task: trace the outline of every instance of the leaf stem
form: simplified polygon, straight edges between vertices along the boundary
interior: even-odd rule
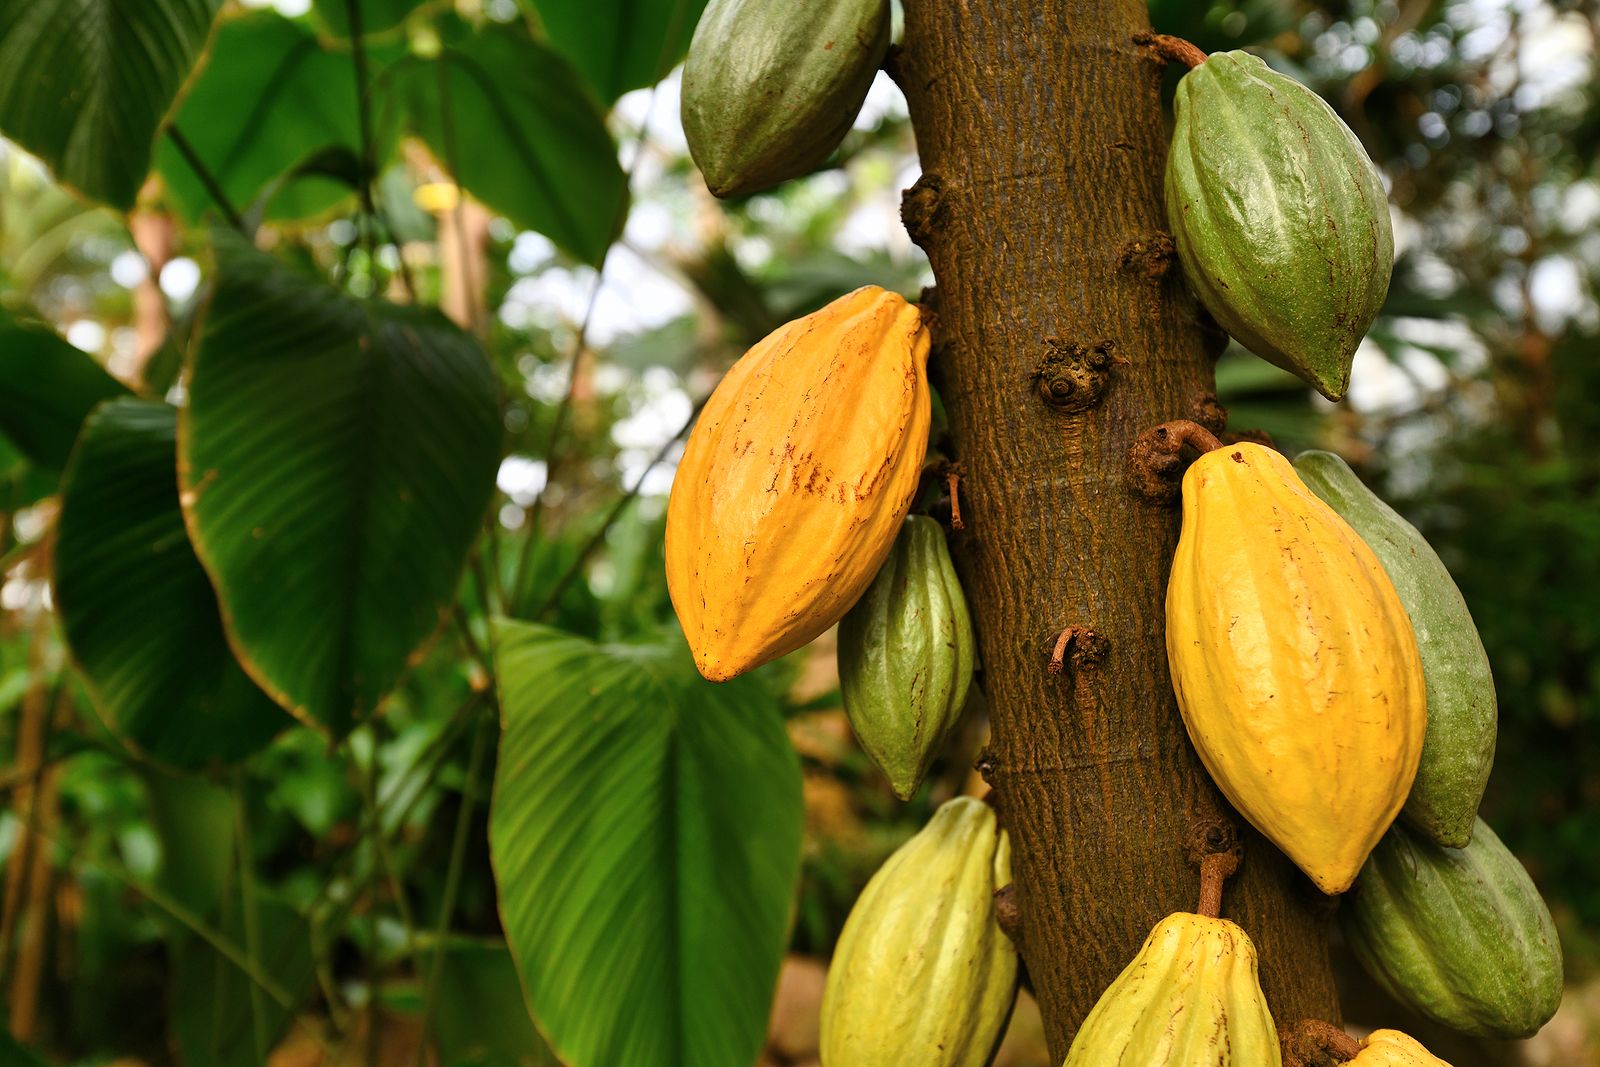
[[[539,525],[547,494],[566,456],[557,451],[575,396],[579,368],[593,315],[604,281],[606,265],[617,243],[614,239],[607,247],[598,266],[586,309],[573,342],[568,360],[566,390],[555,414],[545,448],[546,473],[545,482],[532,504],[526,524],[526,539],[522,545],[507,601],[513,611],[524,594],[530,565],[538,538]],[[659,85],[652,87],[639,130],[636,150],[625,173],[624,190],[630,190],[634,174],[646,148],[649,128],[659,89]]]
[[[698,417],[708,397],[696,403],[689,416],[674,435],[661,446],[627,492],[615,502],[596,530],[580,549],[573,561],[556,582],[538,609],[529,616],[537,622],[556,606],[567,589],[581,572],[588,559],[630,503],[637,498],[647,477],[664,459],[673,446],[682,439]]]
[[[298,1006],[292,996],[222,932],[212,927],[155,884],[146,882],[113,861],[82,860],[85,866],[105,874],[157,907],[202,940],[236,968],[251,982],[286,1012],[293,1014]],[[31,832],[65,851],[70,858],[77,859],[78,848],[51,833],[32,819],[23,819]],[[320,1033],[312,1031],[312,1035],[327,1056],[332,1057],[334,1050]]]
[[[361,152],[361,179],[358,192],[367,224],[360,229],[365,239],[371,271],[376,269],[376,259],[374,227],[381,227],[396,251],[399,273],[412,305],[417,303],[417,290],[400,242],[392,224],[377,204],[372,189],[378,178],[374,138],[372,131],[370,85],[368,75],[365,37],[359,0],[346,0],[357,95],[358,126]]]
[[[244,773],[241,769],[234,774],[233,790],[236,856],[239,870],[242,923],[245,935],[245,951],[247,960],[254,966],[259,966],[261,937],[256,902],[253,860]],[[255,985],[250,986],[250,1019],[257,1061],[266,1062],[268,1037],[266,1031],[264,1011],[260,1001],[261,989]]]
[[[459,891],[465,856],[466,846],[481,775],[492,729],[481,722],[476,729],[462,793],[462,798],[453,833],[444,889],[436,925],[430,969],[424,995],[424,1012],[415,1063],[420,1067],[424,1064],[431,1029],[434,1017],[451,919]]]
[[[205,164],[192,144],[173,122],[166,126],[167,136],[206,191],[208,195],[224,216],[231,227],[240,233],[249,236],[249,231],[242,217],[230,200],[215,175]]]

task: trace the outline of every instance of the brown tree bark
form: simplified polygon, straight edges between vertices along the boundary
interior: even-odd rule
[[[1166,236],[1160,183],[1168,135],[1159,94],[1164,65],[1132,38],[1149,27],[1144,0],[906,0],[906,33],[892,68],[909,101],[924,173],[903,203],[907,229],[928,254],[937,280],[934,376],[949,415],[952,450],[966,472],[961,485],[964,529],[951,537],[976,620],[994,736],[982,765],[1014,842],[1023,950],[1054,1056],[1061,1059],[1084,1016],[1163,915],[1195,908],[1199,878],[1186,853],[1199,828],[1222,815],[1242,832],[1244,863],[1224,894],[1222,914],[1242,924],[1260,949],[1264,984],[1275,1017],[1339,1019],[1325,942],[1329,905],[1285,858],[1236,817],[1212,786],[1189,743],[1170,688],[1163,641],[1165,582],[1178,531],[1178,511],[1135,494],[1127,474],[1129,447],[1141,432],[1165,420],[1191,417],[1220,429],[1211,373],[1218,339],[1202,328]],[[1060,674],[1047,669],[1057,635],[1072,625],[1084,627]]]

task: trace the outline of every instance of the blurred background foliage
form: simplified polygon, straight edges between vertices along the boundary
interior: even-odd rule
[[[1483,813],[1530,869],[1559,918],[1572,981],[1563,1014],[1533,1043],[1493,1048],[1453,1040],[1382,1005],[1346,963],[1349,1019],[1413,1027],[1456,1065],[1600,1063],[1600,611],[1600,19],[1594,0],[1353,0],[1349,2],[1151,0],[1154,26],[1213,50],[1249,47],[1322,92],[1367,144],[1390,186],[1400,256],[1386,309],[1358,357],[1349,402],[1334,408],[1288,376],[1235,351],[1222,357],[1217,379],[1234,428],[1265,428],[1282,447],[1331,446],[1425,531],[1462,585],[1494,664],[1501,713],[1500,752]],[[66,662],[47,583],[55,480],[0,438],[0,755],[11,804],[0,820],[0,974],[10,1031],[51,1062],[255,1063],[239,1032],[272,1022],[275,1063],[409,1062],[429,1028],[442,1064],[548,1063],[523,1009],[499,927],[467,708],[485,685],[466,631],[439,639],[390,700],[385,715],[336,750],[307,730],[291,730],[235,771],[196,778],[174,775],[131,756],[100,722]],[[932,278],[898,222],[898,196],[918,175],[913,134],[899,92],[882,76],[835,162],[812,176],[732,204],[714,202],[689,161],[677,120],[676,75],[645,89],[614,78],[565,24],[509,0],[363,1],[374,50],[430,56],[455,19],[525,24],[569,58],[612,133],[633,198],[619,241],[592,258],[587,233],[558,243],[511,220],[539,214],[514,187],[467,197],[448,178],[423,128],[380,130],[382,241],[363,242],[348,175],[354,122],[342,3],[234,1],[224,14],[259,21],[309,81],[262,105],[247,138],[231,145],[207,112],[250,92],[264,60],[241,51],[220,86],[194,85],[177,115],[195,145],[228,162],[219,176],[236,210],[265,220],[262,243],[355,294],[415,292],[485,339],[504,386],[507,441],[488,536],[478,550],[512,615],[609,641],[672,625],[660,560],[665,495],[686,423],[733,357],[775,326],[867,281],[914,294]],[[0,305],[14,317],[40,317],[125,382],[182,400],[180,368],[211,280],[206,226],[220,211],[166,143],[154,179],[128,219],[77,199],[20,149],[0,146]],[[772,1065],[810,1062],[823,959],[864,879],[942,800],[966,787],[983,732],[977,715],[917,799],[901,806],[850,739],[838,702],[831,647],[826,640],[760,673],[802,759],[806,819],[802,886],[767,1053]],[[262,960],[294,1011],[267,1004],[228,958],[171,917],[213,914],[219,929],[281,951]],[[1042,1044],[1024,1006],[1000,1063],[1041,1064]],[[411,945],[445,903],[448,937]],[[216,55],[247,43],[231,22],[215,36]],[[257,901],[253,931],[228,904],[245,892]],[[435,953],[445,974],[434,1003],[422,995]],[[291,1015],[317,1018],[276,1038]]]

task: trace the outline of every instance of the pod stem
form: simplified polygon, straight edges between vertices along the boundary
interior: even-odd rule
[[[1222,443],[1216,435],[1198,423],[1190,420],[1174,420],[1160,425],[1154,430],[1158,436],[1164,431],[1174,447],[1180,448],[1186,445],[1190,446],[1203,453],[1222,448]]]
[[[1356,1058],[1362,1048],[1361,1043],[1334,1024],[1315,1019],[1304,1019],[1280,1032],[1280,1041],[1286,1067],[1318,1067],[1325,1064],[1345,1064]]]
[[[1192,420],[1174,420],[1157,425],[1141,433],[1130,448],[1128,455],[1128,469],[1133,490],[1147,499],[1160,504],[1169,504],[1178,500],[1184,465],[1181,454],[1186,446],[1203,453],[1224,447],[1216,434],[1204,426]]]
[[[1171,62],[1181,62],[1191,69],[1198,67],[1208,59],[1206,53],[1194,44],[1176,36],[1152,33],[1142,33],[1135,36],[1135,41],[1148,47],[1164,60]]]
[[[1219,918],[1224,882],[1236,871],[1239,864],[1239,857],[1235,852],[1208,853],[1201,859],[1201,888],[1196,913],[1209,918]]]

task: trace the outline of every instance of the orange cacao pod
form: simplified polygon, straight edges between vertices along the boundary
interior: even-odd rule
[[[715,390],[690,436],[674,482],[667,514],[666,566],[670,596],[701,673],[713,682],[729,679],[807,644],[841,618],[867,588],[888,554],[913,500],[925,454],[930,417],[930,397],[925,372],[930,339],[917,308],[896,294],[868,285],[774,331],[738,360]]]

